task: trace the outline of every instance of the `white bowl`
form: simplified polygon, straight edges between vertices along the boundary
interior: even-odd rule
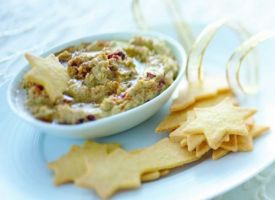
[[[128,40],[135,35],[148,36],[164,40],[171,49],[179,64],[179,72],[177,77],[173,83],[164,91],[159,95],[151,100],[139,106],[124,112],[98,120],[75,125],[63,125],[43,122],[33,117],[27,110],[24,104],[25,98],[24,91],[19,87],[25,73],[29,70],[30,66],[28,65],[23,67],[10,83],[8,91],[8,101],[10,106],[14,113],[30,124],[39,129],[43,132],[60,136],[79,138],[92,138],[110,135],[123,131],[139,124],[150,117],[159,110],[172,94],[176,87],[184,76],[184,71],[186,60],[186,55],[184,49],[179,44],[179,43],[169,37],[159,33],[145,32],[120,32],[118,33],[108,33],[90,36],[77,39],[57,46],[50,49],[41,55],[44,56],[57,52],[67,47],[85,42],[90,42],[98,40]]]

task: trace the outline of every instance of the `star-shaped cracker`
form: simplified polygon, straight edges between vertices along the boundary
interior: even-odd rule
[[[56,185],[64,184],[65,183],[72,182],[84,174],[86,170],[86,166],[84,158],[88,157],[90,161],[94,163],[106,156],[110,152],[111,152],[117,148],[119,148],[119,144],[100,144],[92,141],[88,141],[84,143],[83,147],[78,146],[74,145],[70,150],[69,153],[63,156],[59,159],[55,161],[48,164],[48,167],[54,171],[55,177],[54,181]]]
[[[160,170],[174,168],[193,161],[197,159],[194,152],[190,152],[185,149],[182,149],[178,144],[171,142],[167,137],[157,143],[143,150],[139,153],[135,154],[127,152],[121,149],[117,149],[99,162],[95,163],[90,163],[89,159],[87,162],[88,169],[87,173],[76,181],[77,185],[95,190],[101,198],[106,199],[119,190],[134,188],[140,187],[140,177],[147,172]]]
[[[179,127],[180,131],[179,135],[183,135],[203,133],[204,134],[209,145],[213,149],[217,149],[222,140],[226,135],[230,134],[248,136],[248,131],[246,125],[245,120],[254,114],[257,111],[253,109],[248,109],[242,108],[235,106],[227,100],[225,100],[215,106],[206,108],[194,108],[195,115],[195,119],[192,120],[183,125],[183,127]]]
[[[180,144],[184,140],[186,140],[186,145],[187,143],[187,133],[186,135],[183,131],[187,125],[189,123],[195,119],[195,113],[192,109],[192,111],[188,111],[187,114],[187,120],[179,127],[173,131],[169,134],[170,139],[175,142],[180,142]]]
[[[88,170],[86,174],[77,180],[76,179],[76,184],[81,187],[89,188],[90,189],[94,189],[97,193],[102,199],[107,199],[116,192],[121,189],[127,189],[136,188],[140,186],[140,177],[143,172],[136,162],[133,161],[133,155],[128,153],[121,149],[117,149],[107,157],[99,162],[95,164],[87,160]]]
[[[191,135],[187,135],[187,145],[188,151],[193,151],[198,146],[205,141],[205,136],[202,134],[193,134]]]
[[[222,148],[217,148],[219,149],[213,150],[212,155],[212,159],[214,160],[218,160],[218,159],[223,157],[229,153],[231,151],[226,150]]]
[[[210,150],[210,148],[208,144],[204,135],[202,134],[194,134],[192,135],[188,135],[180,141],[180,145],[183,147],[187,147],[188,151],[195,151],[196,157],[200,158],[201,157],[205,154]],[[228,135],[222,140],[225,141],[221,144],[231,141],[229,139],[229,135]]]
[[[255,139],[259,137],[270,129],[268,126],[262,125],[255,125],[255,123],[252,127],[251,132],[251,136],[252,134],[253,139]]]
[[[196,147],[195,149],[196,157],[199,158],[203,156],[205,154],[210,150],[210,148],[206,141],[203,142],[197,146]]]
[[[86,167],[85,158],[87,158],[94,163],[106,156],[113,151],[118,148],[120,148],[120,145],[115,143],[106,144],[102,144],[91,141],[87,141],[81,146],[74,145],[67,154],[63,156],[59,159],[55,161],[48,164],[48,167],[54,171],[55,177],[54,181],[56,185],[59,185],[71,182],[73,182],[85,173],[87,168]],[[156,179],[167,174],[170,170],[161,170],[159,171],[154,171],[146,173],[141,176],[141,181],[151,181]],[[139,153],[144,149],[138,149],[131,152],[132,153]]]
[[[172,132],[171,132],[169,136],[172,141],[179,142],[182,147],[188,146],[187,147],[188,151],[193,151],[198,146],[205,141],[206,141],[205,135],[203,133],[195,134],[183,134],[183,132],[182,132],[186,125],[191,121],[195,119],[195,114],[194,110],[187,112],[187,121],[180,126],[179,128]],[[229,135],[226,135],[219,144],[219,147],[222,143],[226,142],[229,142],[230,138]]]
[[[220,146],[220,147],[226,150],[236,152],[238,149],[238,142],[237,138],[238,136],[236,135],[230,135],[230,137],[229,141],[225,142],[225,140]],[[248,136],[239,136],[241,137],[250,137]]]
[[[30,64],[32,68],[26,74],[24,78],[24,80],[30,82],[38,84],[43,86],[48,94],[51,101],[54,102],[57,98],[62,96],[64,91],[66,90],[69,79],[69,77],[65,67],[59,62],[58,58],[53,55],[51,55],[45,58],[39,57],[29,54],[25,54],[25,58],[27,59]]]
[[[227,135],[226,135],[218,149],[223,149],[223,150],[235,152],[238,151],[250,151],[254,148],[253,147],[252,137],[250,133],[248,136]],[[196,150],[196,152],[200,151],[197,149],[202,149],[203,146],[202,143],[206,142],[206,137],[202,134],[191,134],[193,135],[188,135],[180,142],[181,146],[187,146],[189,152],[190,151]],[[254,125],[250,124],[254,122],[250,120],[245,122],[248,128],[249,132],[254,132],[256,131],[252,130],[253,126]],[[219,152],[218,154],[222,152],[223,151],[218,151],[215,153]],[[201,155],[198,153],[196,153],[196,155]],[[203,148],[207,149],[206,147]]]
[[[172,113],[173,112],[183,110],[195,103],[198,100],[207,98],[212,97],[218,94],[219,93],[231,91],[227,84],[223,81],[221,81],[221,79],[212,78],[204,81],[199,81],[190,83],[184,88],[179,91],[179,95],[178,96],[174,101],[170,109]]]
[[[236,136],[237,145],[236,145],[237,147],[237,151],[252,151],[253,149],[253,139],[252,135],[247,135],[249,136]],[[224,148],[224,149],[229,150],[229,149]]]
[[[180,143],[181,147],[186,148],[187,146],[188,151],[195,151],[195,154],[197,158],[199,158],[201,157],[210,150],[210,148],[206,141],[205,136],[202,134],[196,134],[192,135],[189,135],[181,140]]]
[[[175,130],[177,128],[187,120],[187,112],[192,110],[195,108],[201,108],[206,107],[213,106],[217,104],[226,98],[227,98],[231,99],[234,104],[236,104],[236,100],[231,92],[224,92],[226,93],[219,94],[213,97],[206,99],[201,100],[196,102],[191,106],[183,110],[175,112],[170,113],[164,120],[160,122],[160,123],[156,129],[156,132],[160,133],[161,132],[167,132]]]
[[[249,136],[245,136],[248,137],[250,136],[253,140],[254,139],[260,136],[265,133],[265,132],[269,130],[269,127],[267,126],[251,124],[249,124],[250,128],[249,132]],[[248,140],[242,140],[240,143],[238,140],[238,150],[236,151],[248,151],[253,149],[253,143],[251,149],[251,142],[248,138]],[[219,149],[213,150],[212,155],[212,159],[215,160],[216,160],[226,155],[231,152],[231,151],[221,148],[217,148]],[[237,141],[239,138],[244,136],[237,136]]]

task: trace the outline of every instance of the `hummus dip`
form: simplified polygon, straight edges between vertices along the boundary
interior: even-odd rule
[[[29,79],[25,77],[21,85],[26,92],[26,106],[33,116],[44,121],[65,124],[77,124],[102,118],[129,110],[143,104],[157,96],[162,92],[173,82],[177,75],[178,69],[178,64],[165,42],[161,40],[137,36],[128,41],[97,41],[90,43],[85,43],[67,48],[55,54],[58,59],[57,62],[62,64],[68,77],[64,91],[60,97],[55,99],[51,99],[46,87],[35,79]],[[59,80],[58,74],[54,78]]]

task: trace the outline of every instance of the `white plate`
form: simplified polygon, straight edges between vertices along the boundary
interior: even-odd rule
[[[1,200],[35,200],[39,199],[46,200],[58,200],[62,199],[71,200],[79,199],[84,200],[99,199],[93,192],[70,185],[61,186],[57,188],[52,184],[53,180],[52,172],[47,169],[47,163],[57,158],[66,152],[72,144],[81,144],[83,140],[66,139],[37,133],[38,131],[20,120],[9,110],[6,99],[6,86],[0,89],[0,100],[1,104],[0,111],[1,116],[0,121],[0,188]],[[136,190],[121,192],[115,195],[112,199],[126,200],[155,199],[162,200],[173,199],[209,199],[234,187],[247,180],[272,162],[275,158],[275,135],[272,131],[255,141],[254,151],[249,153],[237,153],[231,154],[219,160],[215,161],[208,159],[203,160],[176,170],[167,176],[155,181],[143,184],[142,187]],[[169,101],[162,109],[150,119],[136,127],[120,134],[113,136],[100,139],[99,141],[114,142],[112,141],[120,142],[126,149],[131,149],[150,145],[166,135],[158,135],[154,133],[154,129],[166,113],[169,105]],[[270,125],[274,131],[275,107],[274,94],[268,91],[268,86],[272,84],[272,67],[264,72],[265,78],[265,84],[262,93],[256,97],[250,99],[250,101],[242,101],[243,105],[253,105],[259,109],[259,113],[257,113],[257,122]],[[207,65],[215,66],[215,63],[208,62]]]

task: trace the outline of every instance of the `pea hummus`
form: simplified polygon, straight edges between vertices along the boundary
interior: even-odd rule
[[[143,104],[157,96],[162,92],[173,82],[177,75],[178,69],[178,64],[165,42],[161,40],[137,36],[128,41],[98,41],[90,43],[85,43],[67,48],[57,53],[46,58],[36,57],[32,55],[25,55],[32,68],[26,74],[22,82],[22,86],[26,93],[26,106],[35,118],[45,121],[63,124],[77,124],[102,118],[119,113],[123,112]]]

